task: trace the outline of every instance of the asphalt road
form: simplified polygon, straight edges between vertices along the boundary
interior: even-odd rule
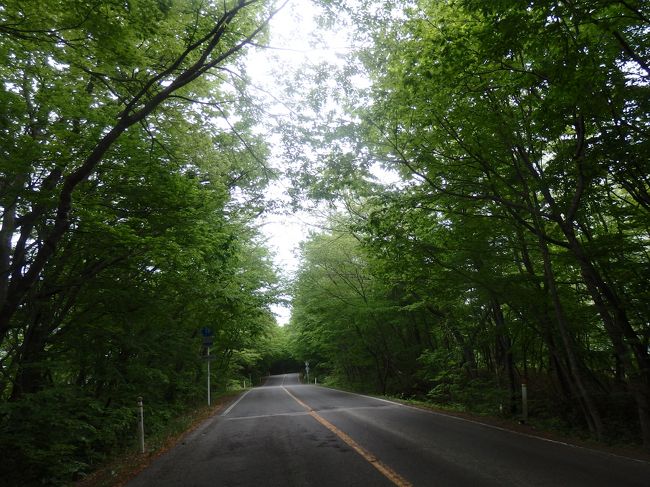
[[[424,411],[375,398],[346,393],[322,387],[299,384],[297,374],[270,377],[264,386],[253,389],[242,395],[218,416],[213,417],[184,439],[182,443],[162,456],[130,483],[127,487],[202,486],[409,486],[580,486],[599,487],[650,486],[650,463],[638,461],[528,436],[441,414]]]

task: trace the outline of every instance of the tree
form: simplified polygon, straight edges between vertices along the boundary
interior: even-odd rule
[[[3,165],[0,186],[1,223],[0,232],[0,449],[7,452],[2,471],[6,481],[24,484],[66,484],[112,452],[128,446],[134,426],[133,403],[142,394],[150,407],[150,432],[160,428],[168,418],[202,399],[204,379],[198,333],[201,326],[212,326],[217,336],[218,374],[232,374],[232,357],[261,339],[273,322],[269,306],[277,297],[277,284],[269,256],[252,224],[261,209],[260,193],[273,174],[266,167],[267,146],[252,130],[254,111],[241,91],[247,80],[236,64],[254,38],[262,36],[273,10],[272,2],[240,1],[208,6],[194,1],[171,2],[142,0],[129,2],[11,2],[0,9],[0,57],[4,82],[0,88]]]
[[[225,63],[233,61],[251,41],[263,31],[272,12],[259,0],[230,2],[210,10],[191,2],[174,4],[144,0],[140,2],[89,4],[80,1],[67,6],[52,2],[33,4],[11,3],[3,9],[0,29],[4,34],[3,51],[6,79],[2,95],[8,108],[4,122],[6,140],[19,140],[17,147],[5,148],[7,166],[2,184],[3,208],[0,261],[3,268],[0,290],[0,341],[4,340],[12,325],[12,318],[23,303],[74,222],[73,195],[83,183],[100,170],[110,171],[106,158],[126,131],[140,125],[156,144],[154,116],[164,119],[167,102],[184,100],[199,106],[206,104],[219,108],[220,102],[192,82],[202,77],[213,82],[218,81],[227,70]]]
[[[356,147],[341,159],[344,168],[353,160],[364,170],[372,160],[401,171],[404,183],[393,199],[376,198],[367,230],[379,256],[413,252],[419,265],[441,267],[473,296],[464,305],[476,303],[477,307],[455,305],[468,317],[483,324],[493,322],[504,358],[514,351],[525,355],[517,359],[527,368],[527,346],[519,351],[507,342],[524,333],[517,327],[534,324],[538,337],[542,338],[559,379],[570,395],[577,398],[586,421],[595,436],[603,436],[602,407],[607,405],[601,391],[616,389],[622,380],[635,401],[644,443],[650,443],[648,342],[647,309],[635,296],[645,296],[648,280],[645,229],[647,222],[647,162],[638,151],[647,149],[647,11],[638,2],[501,2],[488,4],[468,0],[451,2],[410,1],[393,4],[366,2],[351,6],[340,2],[321,2],[357,23],[359,43],[368,47],[357,52],[351,66],[363,65],[373,85],[348,100],[348,117],[356,120]],[[420,281],[430,292],[441,292],[426,274]],[[413,285],[412,276],[422,275],[414,264],[404,282]],[[535,295],[541,306],[525,303]]]

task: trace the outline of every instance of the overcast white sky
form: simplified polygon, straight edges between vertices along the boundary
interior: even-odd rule
[[[286,5],[271,21],[271,30],[268,48],[253,50],[248,57],[247,70],[253,85],[261,89],[258,94],[266,92],[265,98],[270,102],[278,98],[282,98],[280,78],[289,75],[299,68],[311,64],[316,65],[326,62],[330,64],[342,64],[349,50],[350,34],[338,26],[336,31],[326,31],[315,22],[319,11],[309,0],[290,0]],[[319,230],[319,224],[322,220],[315,215],[304,212],[290,214],[268,213],[262,217],[261,230],[268,240],[267,245],[275,255],[275,264],[286,277],[292,277],[299,266],[299,245],[308,235],[310,229]],[[290,199],[287,193],[289,182],[281,180],[272,185],[267,192],[268,199],[289,203]],[[378,180],[386,184],[396,184],[400,179],[396,173],[377,166],[370,170]],[[282,152],[279,140],[270,137],[268,141],[272,147],[271,166],[278,168],[283,167]],[[273,309],[279,324],[284,325],[289,321],[291,311],[288,307],[277,306]],[[289,118],[290,112],[279,103],[272,108],[273,114],[284,114]],[[369,82],[360,76],[354,79],[354,83],[362,86]]]
[[[336,45],[345,43],[345,37],[331,33],[326,33],[319,29],[318,34],[327,41],[327,48],[316,48],[313,36],[317,29],[315,18],[318,11],[308,0],[291,0],[271,21],[271,37],[268,44],[272,49],[257,49],[249,55],[247,68],[253,84],[269,92],[269,102],[275,96],[282,97],[278,90],[277,77],[290,72],[307,63],[317,63],[324,60],[332,61],[337,59],[336,54],[339,50]],[[268,239],[268,246],[275,255],[276,266],[287,276],[293,275],[298,266],[298,247],[300,242],[306,238],[310,229],[317,221],[315,217],[303,212],[293,214],[268,214],[263,217],[261,230]],[[287,193],[289,182],[280,180],[269,188],[267,195],[270,199],[289,203],[290,198]],[[290,309],[276,305],[274,311],[280,324],[286,324],[290,316]],[[275,167],[282,167],[281,147],[274,147],[271,165]],[[277,113],[286,113],[283,107],[279,105],[272,110]],[[270,139],[271,144],[280,143]]]

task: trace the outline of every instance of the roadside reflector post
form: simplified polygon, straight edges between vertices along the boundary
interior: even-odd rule
[[[141,453],[145,453],[144,430],[144,425],[143,404],[143,400],[142,396],[138,397],[139,421],[139,431],[140,449]]]
[[[527,385],[525,381],[522,381],[521,387],[522,399],[522,422],[525,422],[524,423],[528,421],[528,404],[527,389]]]
[[[210,380],[210,346],[207,346],[207,358],[208,356],[207,365],[207,401],[209,407],[211,405],[211,401]]]

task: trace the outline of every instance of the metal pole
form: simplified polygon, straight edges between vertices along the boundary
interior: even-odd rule
[[[140,449],[141,453],[145,453],[144,432],[144,427],[143,404],[143,400],[142,396],[138,396],[139,419],[139,429]]]
[[[207,350],[207,358],[208,356],[207,363],[207,402],[210,407],[211,403],[211,399],[210,382],[210,348],[208,345]]]

